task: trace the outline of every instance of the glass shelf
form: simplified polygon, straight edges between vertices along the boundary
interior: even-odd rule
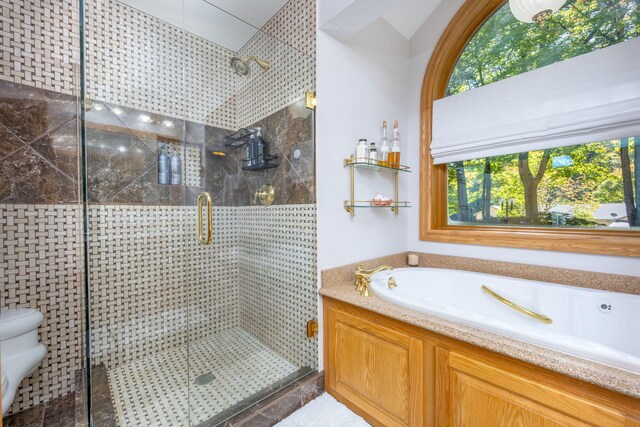
[[[360,169],[364,169],[382,172],[388,173],[403,172],[411,173],[410,166],[400,165],[397,167],[386,166],[360,161],[356,161],[352,158],[348,158],[344,160],[344,166],[347,167],[348,166]]]
[[[352,205],[349,201],[345,201],[345,208],[370,208],[381,209],[388,208],[386,209],[393,208],[411,208],[410,202],[406,201],[401,201],[397,203],[391,203],[390,205],[382,206],[373,205],[370,201],[354,201]]]

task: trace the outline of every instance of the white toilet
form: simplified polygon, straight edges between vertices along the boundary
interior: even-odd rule
[[[21,308],[15,309],[4,309],[0,310],[0,338],[2,397],[2,416],[6,414],[14,398],[18,387],[24,378],[33,373],[46,354],[46,347],[38,341],[37,329],[43,321],[43,315],[38,310]]]

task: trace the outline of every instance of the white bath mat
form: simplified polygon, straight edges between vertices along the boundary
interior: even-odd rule
[[[327,393],[325,393],[307,404],[276,425],[276,427],[369,427],[370,425],[359,416],[354,413],[344,405]]]

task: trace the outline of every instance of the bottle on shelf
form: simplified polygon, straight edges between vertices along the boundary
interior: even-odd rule
[[[398,120],[395,120],[394,128],[393,133],[393,137],[391,141],[391,149],[389,155],[389,163],[391,167],[398,168],[400,165],[400,136],[398,126]]]
[[[174,149],[174,153],[171,157],[171,185],[180,185],[182,176],[182,161],[180,157],[177,149]]]
[[[390,149],[389,140],[387,136],[387,123],[386,119],[383,123],[382,137],[380,143],[380,148],[378,156],[379,159],[377,163],[381,166],[389,166],[389,157]]]
[[[266,145],[264,140],[261,135],[261,128],[257,126],[256,131],[256,151],[255,155],[256,159],[256,165],[262,167],[264,166],[265,162],[265,151]]]
[[[360,139],[358,144],[356,148],[356,157],[355,155],[356,162],[361,162],[366,163],[368,162],[369,152],[369,148],[367,144],[367,140],[365,139]]]
[[[171,184],[171,168],[170,159],[167,154],[165,145],[161,145],[159,151],[157,160],[158,170],[158,184],[162,185],[166,185]]]
[[[376,165],[378,164],[378,151],[376,147],[375,142],[371,142],[370,144],[369,153],[369,163]]]

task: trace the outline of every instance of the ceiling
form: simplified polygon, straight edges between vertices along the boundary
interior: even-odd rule
[[[172,0],[118,0],[121,2],[139,10],[231,50],[236,52],[249,41],[264,24],[286,4],[288,0],[184,0],[180,1]]]
[[[382,18],[387,22],[407,40],[410,40],[417,31],[427,20],[442,0],[321,0],[319,10],[319,24],[322,29],[339,40],[345,40],[374,22]]]
[[[383,15],[383,18],[408,40],[409,40],[434,11],[436,7],[440,4],[441,0],[399,0],[397,5],[393,7]]]

